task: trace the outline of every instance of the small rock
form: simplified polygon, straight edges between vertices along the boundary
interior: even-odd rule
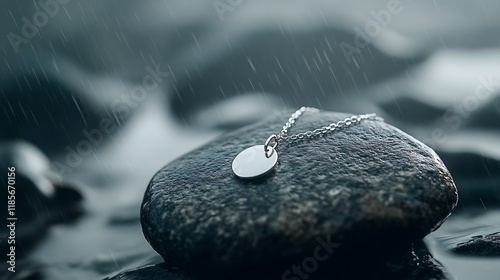
[[[129,270],[124,272],[122,272],[115,276],[110,278],[108,277],[103,280],[190,280],[192,279],[169,271],[164,263],[160,263],[162,264],[150,265],[146,266]]]
[[[265,275],[271,277],[280,276],[291,265],[312,255],[319,242],[317,238],[327,238],[327,244],[342,244],[332,255],[363,254],[378,249],[382,253],[387,248],[411,243],[423,237],[435,229],[446,219],[457,203],[457,192],[449,172],[434,151],[412,137],[384,122],[368,121],[316,138],[292,143],[282,142],[278,148],[279,162],[274,171],[265,177],[251,181],[240,180],[234,176],[231,167],[232,159],[243,149],[263,142],[269,135],[279,132],[290,113],[284,113],[264,122],[247,127],[225,136],[172,162],[157,173],[147,188],[141,209],[141,221],[144,234],[151,245],[164,259],[166,263],[196,276],[210,275],[216,278],[229,278],[244,275],[250,278]],[[306,112],[297,122],[289,134],[315,129],[348,116],[340,113],[324,112],[312,113]]]
[[[51,171],[49,162],[45,155],[35,147],[25,142],[19,141],[12,142],[0,142],[0,185],[7,193],[8,187],[8,167],[16,169],[10,173],[13,182],[11,190],[15,199],[15,209],[11,214],[5,206],[0,213],[5,221],[9,217],[17,217],[16,230],[16,244],[22,245],[23,250],[19,250],[20,255],[26,253],[30,247],[36,243],[50,224],[61,222],[68,222],[72,220],[83,212],[81,202],[83,198],[79,191],[58,179],[56,174]],[[3,238],[7,233],[5,228],[0,233]],[[0,248],[5,249],[6,243],[0,243]]]
[[[489,257],[500,257],[500,232],[496,232],[491,234],[485,235],[480,235],[472,237],[469,241],[461,243],[451,250],[452,252],[457,254],[470,256]]]

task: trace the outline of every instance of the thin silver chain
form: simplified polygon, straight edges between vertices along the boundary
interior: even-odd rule
[[[278,142],[285,141],[293,141],[306,138],[311,138],[319,136],[324,134],[333,132],[340,129],[351,126],[360,122],[363,120],[369,120],[384,121],[384,118],[378,117],[375,113],[360,115],[356,115],[349,117],[337,122],[330,123],[330,124],[317,129],[303,132],[292,135],[288,135],[288,131],[295,123],[301,115],[305,112],[319,112],[319,109],[310,107],[301,107],[300,109],[293,113],[283,127],[281,131],[278,135],[271,135],[265,143],[264,148],[266,152],[272,140],[275,144],[271,146],[276,149]]]

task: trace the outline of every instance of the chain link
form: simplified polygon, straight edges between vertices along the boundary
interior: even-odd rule
[[[378,117],[375,113],[360,115],[356,115],[337,122],[334,122],[326,126],[310,131],[303,132],[292,135],[288,135],[288,131],[295,123],[301,115],[305,112],[319,112],[319,109],[310,107],[301,107],[300,109],[293,113],[283,127],[281,131],[278,135],[273,135],[268,139],[265,150],[269,144],[270,140],[274,140],[276,143],[274,147],[276,147],[277,143],[281,141],[293,141],[306,138],[311,138],[319,136],[324,134],[333,132],[340,129],[351,126],[360,122],[364,120],[369,120],[384,121],[384,118]]]

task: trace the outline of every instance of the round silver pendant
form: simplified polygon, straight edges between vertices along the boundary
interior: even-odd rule
[[[264,149],[264,145],[257,145],[246,149],[238,154],[234,159],[232,163],[232,168],[235,175],[241,178],[245,179],[249,179],[256,178],[262,176],[266,174],[272,170],[276,164],[278,159],[278,155],[275,149],[269,146],[267,153]]]

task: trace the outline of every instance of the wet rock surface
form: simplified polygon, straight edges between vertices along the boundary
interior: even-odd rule
[[[398,129],[380,121],[367,121],[321,137],[293,143],[281,143],[278,149],[280,163],[268,176],[252,181],[241,181],[232,174],[231,163],[235,155],[246,148],[264,141],[270,135],[279,131],[291,113],[287,112],[275,116],[271,119],[226,135],[215,141],[170,163],[155,175],[146,191],[141,211],[141,222],[146,239],[167,263],[196,275],[228,276],[243,272],[254,276],[264,271],[280,276],[290,265],[311,255],[321,238],[328,244],[341,244],[335,254],[342,256],[354,251],[358,256],[373,249],[396,247],[420,239],[437,227],[449,214],[457,203],[456,189],[449,173],[439,158],[432,150]],[[291,130],[291,134],[316,128],[344,118],[349,115],[322,111],[318,113],[305,113]]]

